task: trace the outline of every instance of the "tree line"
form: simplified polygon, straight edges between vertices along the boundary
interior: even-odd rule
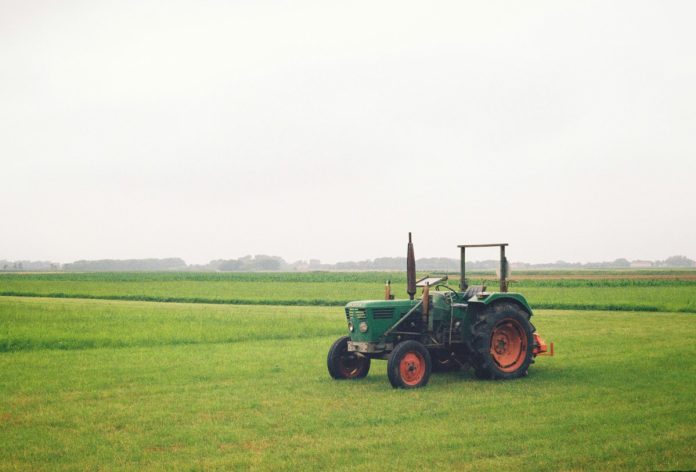
[[[356,261],[349,261],[326,264],[316,259],[302,260],[289,263],[279,256],[257,255],[249,255],[235,259],[224,259],[214,260],[202,265],[188,264],[181,258],[159,258],[118,260],[114,259],[92,260],[81,260],[64,264],[46,261],[16,261],[0,260],[0,272],[40,272],[55,271],[78,272],[127,272],[150,271],[192,271],[215,272],[286,272],[309,271],[372,271],[403,270],[406,266],[406,257],[386,257]],[[611,269],[634,268],[696,268],[696,261],[677,254],[662,261],[631,261],[622,258],[606,262],[573,263],[562,261],[550,263],[533,264],[522,262],[511,262],[511,268],[524,270],[545,269]],[[459,270],[459,260],[450,258],[420,258],[415,262],[420,271],[440,271],[455,272]],[[499,262],[495,259],[481,261],[467,261],[467,268],[473,270],[493,270],[498,268]]]

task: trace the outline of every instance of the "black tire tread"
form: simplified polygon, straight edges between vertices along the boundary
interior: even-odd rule
[[[408,340],[400,343],[394,348],[389,358],[387,369],[389,381],[394,388],[404,388],[406,389],[424,387],[428,382],[432,371],[432,361],[428,349],[419,342],[412,340]],[[422,380],[418,385],[412,386],[404,384],[400,372],[400,362],[402,357],[407,353],[413,351],[418,351],[423,357],[426,364],[426,371]]]
[[[339,358],[347,351],[347,344],[350,339],[350,336],[342,336],[333,343],[328,352],[327,359],[327,367],[330,375],[333,379],[340,380],[347,379],[342,374],[339,368],[338,363]],[[370,368],[370,358],[365,356],[365,368],[353,379],[358,379],[366,377]]]
[[[530,365],[535,362],[532,352],[534,327],[530,321],[531,314],[515,303],[507,302],[500,302],[491,305],[478,313],[476,321],[472,324],[470,342],[471,361],[474,369],[474,375],[478,378],[484,380],[491,380],[512,379],[526,376]],[[522,323],[528,337],[527,350],[527,356],[524,362],[517,371],[509,373],[502,372],[497,369],[490,353],[490,338],[493,328],[497,322],[507,317],[515,317]]]

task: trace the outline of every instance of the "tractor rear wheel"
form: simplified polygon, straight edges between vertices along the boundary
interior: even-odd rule
[[[394,388],[415,388],[425,386],[428,382],[431,373],[432,365],[430,354],[426,348],[421,343],[411,340],[400,342],[394,349],[389,359],[387,369],[390,382]]]
[[[334,342],[328,353],[327,360],[328,371],[332,378],[337,379],[354,379],[363,378],[368,374],[370,367],[370,358],[358,353],[348,351],[348,342],[350,338],[347,336],[343,336]]]
[[[530,314],[517,305],[510,303],[500,303],[488,307],[479,314],[472,328],[471,359],[475,374],[480,379],[513,379],[527,375],[528,368],[534,361],[533,349],[534,343],[534,328],[529,320]]]

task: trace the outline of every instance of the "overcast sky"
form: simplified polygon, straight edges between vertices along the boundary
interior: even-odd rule
[[[0,1],[0,259],[59,260],[182,256],[190,264],[254,254],[276,254],[290,260],[317,258],[327,262],[405,255],[407,231],[413,231],[417,257],[457,256],[456,244],[507,241],[510,260],[531,262],[612,260],[619,257],[661,259],[678,253],[696,259],[696,2],[644,1],[415,2],[247,1]]]

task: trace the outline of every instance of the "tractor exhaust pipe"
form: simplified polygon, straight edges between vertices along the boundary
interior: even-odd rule
[[[410,300],[414,300],[414,297],[416,293],[416,276],[415,259],[413,246],[412,241],[411,233],[409,231],[409,239],[407,247],[407,291]]]

